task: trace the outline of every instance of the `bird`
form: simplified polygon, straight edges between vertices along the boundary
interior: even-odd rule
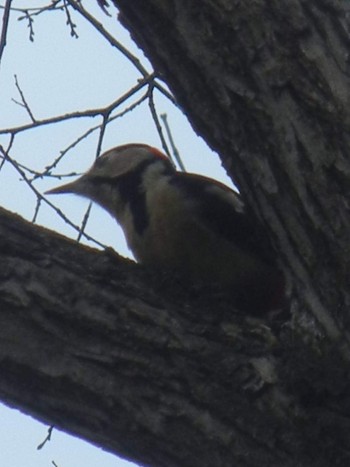
[[[256,222],[238,193],[222,183],[198,174],[177,171],[171,160],[159,150],[146,144],[132,143],[122,145],[109,150],[97,158],[91,168],[76,180],[49,190],[47,194],[73,193],[88,198],[106,210],[122,227],[127,243],[138,263],[156,270],[174,272],[187,283],[214,286],[228,293],[239,310],[259,314],[280,308],[284,301],[285,288],[283,274],[277,266],[273,252],[265,232]]]

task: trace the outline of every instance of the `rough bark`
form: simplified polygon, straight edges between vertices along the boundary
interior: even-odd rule
[[[316,0],[250,1],[224,0],[157,0],[143,1],[113,0],[121,11],[120,18],[149,57],[158,73],[169,85],[195,128],[219,154],[227,170],[239,187],[243,196],[269,231],[279,253],[281,263],[290,277],[297,303],[296,309],[312,315],[324,333],[335,341],[342,340],[349,356],[349,312],[350,298],[349,285],[350,251],[349,239],[350,221],[348,200],[350,168],[349,157],[349,93],[350,87],[348,53],[350,44],[349,23],[346,13],[347,1]]]
[[[30,413],[40,419],[144,465],[161,466],[247,466],[254,467],[307,466],[348,465],[350,458],[347,446],[350,433],[349,410],[350,397],[345,367],[337,352],[318,344],[317,351],[310,350],[285,327],[239,314],[214,293],[185,288],[171,279],[144,271],[135,264],[112,253],[92,250],[0,210],[0,376],[0,396],[4,402]]]

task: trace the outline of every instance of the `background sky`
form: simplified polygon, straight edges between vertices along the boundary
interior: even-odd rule
[[[70,10],[79,38],[71,37],[64,12],[48,12],[33,18],[34,42],[29,40],[30,30],[28,23],[20,12],[11,12],[7,41],[0,67],[0,145],[7,146],[9,139],[1,130],[30,123],[28,112],[18,103],[20,96],[15,83],[15,76],[36,119],[44,119],[76,111],[102,107],[114,101],[136,84],[141,75],[132,64],[77,13]],[[0,466],[13,467],[50,467],[55,462],[58,467],[100,466],[109,467],[132,465],[82,441],[54,430],[51,440],[40,451],[36,448],[47,436],[47,427],[15,410],[0,404]],[[10,155],[25,166],[41,172],[85,131],[102,122],[100,117],[74,120],[29,130],[16,136]],[[183,114],[168,100],[159,94],[154,97],[158,114],[166,113],[177,146],[187,170],[212,177],[232,185],[221,166],[218,158],[194,132]],[[123,143],[140,142],[161,148],[160,138],[150,114],[148,103],[144,103],[108,126],[102,146],[103,151]],[[38,198],[8,161],[0,169],[0,205],[30,220],[33,218]],[[120,228],[110,216],[97,206],[93,206],[86,231],[90,235],[124,255],[130,255]],[[83,173],[95,159],[98,131],[94,133],[70,150],[52,174]],[[141,52],[131,40],[127,31],[118,23],[116,10],[111,8],[112,17],[106,16],[98,7],[95,0],[86,0],[82,3],[113,35],[138,57],[150,73],[152,68]],[[88,205],[87,201],[78,197],[63,195],[48,198],[75,224],[80,225]],[[78,233],[59,217],[51,206],[42,203],[36,219],[37,223],[76,239]],[[34,180],[33,185],[41,192],[60,184],[61,180],[50,176]],[[50,4],[50,0],[14,0],[12,6],[16,8],[33,8]],[[142,95],[138,94],[126,107]],[[0,6],[4,6],[6,1],[0,0]],[[0,22],[4,12],[0,8]]]

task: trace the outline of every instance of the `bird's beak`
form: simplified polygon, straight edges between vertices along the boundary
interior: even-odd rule
[[[69,193],[82,194],[82,177],[74,181],[54,188],[49,190],[44,193],[46,194],[60,194]]]

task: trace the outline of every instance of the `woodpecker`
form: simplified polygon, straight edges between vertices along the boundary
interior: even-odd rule
[[[193,283],[215,285],[229,293],[236,307],[244,311],[259,313],[277,309],[282,305],[284,294],[284,279],[271,257],[270,249],[265,248],[265,236],[249,214],[239,194],[217,181],[197,174],[177,172],[169,158],[157,149],[144,144],[126,144],[110,150],[98,157],[92,167],[77,180],[50,190],[47,194],[72,193],[83,196],[97,203],[109,212],[122,227],[129,247],[139,263],[156,269],[171,271]]]

